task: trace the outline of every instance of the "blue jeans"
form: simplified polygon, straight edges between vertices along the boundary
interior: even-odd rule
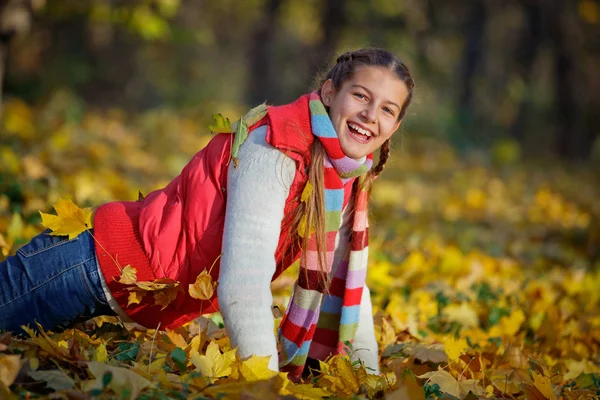
[[[45,329],[53,329],[58,326],[71,324],[76,321],[88,319],[100,315],[114,315],[108,304],[101,284],[99,267],[95,252],[94,238],[86,231],[71,240],[64,236],[52,236],[46,231],[35,237],[27,244],[20,248],[14,256],[10,256],[0,264],[0,329],[21,333],[20,325],[28,325],[35,328],[35,320]]]

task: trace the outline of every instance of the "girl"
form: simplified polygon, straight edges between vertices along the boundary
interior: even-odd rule
[[[353,359],[359,359],[375,373],[379,372],[369,289],[365,286],[368,234],[366,213],[367,195],[372,181],[381,173],[389,155],[390,138],[398,128],[411,101],[414,83],[406,66],[386,50],[364,49],[341,55],[316,92],[303,96],[288,105],[258,109],[237,123],[236,134],[220,133],[165,187],[135,202],[112,202],[95,209],[94,228],[72,239],[41,234],[0,264],[0,329],[13,330],[36,321],[48,329],[83,318],[111,313],[150,328],[174,328],[219,308],[232,343],[242,358],[254,355],[271,356],[269,367],[300,376],[308,359],[321,359],[345,351],[349,342],[353,342]],[[168,292],[168,301],[157,306],[150,295],[128,305],[131,290],[121,275],[126,265],[135,268],[137,282],[169,282],[187,289],[199,275],[208,273],[219,284],[211,299],[193,299],[186,290]],[[300,271],[289,306],[279,328],[279,351],[273,329],[271,282],[296,260],[300,258]],[[372,153],[380,148],[379,162],[373,167]]]

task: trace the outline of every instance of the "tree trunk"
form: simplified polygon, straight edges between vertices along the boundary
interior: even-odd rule
[[[248,56],[250,73],[248,77],[247,97],[249,104],[254,105],[259,104],[265,101],[272,101],[278,97],[278,87],[277,80],[279,77],[274,76],[273,45],[277,22],[278,12],[283,0],[268,0],[265,4],[265,9],[263,13],[263,19],[257,23],[258,27],[253,36],[249,50]]]

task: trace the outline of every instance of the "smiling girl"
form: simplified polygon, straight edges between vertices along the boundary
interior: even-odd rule
[[[188,164],[171,183],[136,202],[114,202],[99,206],[94,213],[94,229],[71,239],[41,233],[0,265],[0,329],[18,330],[20,325],[38,322],[48,330],[80,318],[112,313],[150,328],[175,328],[203,314],[221,310],[232,345],[243,359],[252,355],[270,356],[270,369],[289,371],[292,377],[300,376],[308,362],[344,352],[352,342],[352,359],[360,360],[374,373],[379,373],[377,344],[375,339],[370,294],[365,284],[368,244],[367,201],[370,184],[382,171],[389,156],[390,138],[398,128],[411,101],[414,83],[406,66],[389,52],[378,49],[363,49],[341,55],[316,92],[305,95],[288,105],[272,106],[247,121],[247,131],[217,134]],[[119,281],[123,265],[136,268],[138,281],[172,279],[185,289],[205,270],[219,283],[214,296],[208,300],[195,299],[182,290],[163,310],[147,296],[138,304],[127,305],[129,292]],[[300,258],[300,272],[277,337],[273,333],[271,281]],[[373,167],[373,152],[379,149],[379,162]]]

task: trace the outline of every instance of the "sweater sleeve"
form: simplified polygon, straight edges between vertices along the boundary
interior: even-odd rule
[[[240,358],[247,358],[253,355],[270,356],[269,368],[278,372],[278,357],[272,312],[272,297],[270,285],[276,266],[275,253],[279,239],[285,204],[296,170],[294,161],[265,142],[266,127],[260,127],[250,134],[240,149],[238,155],[240,165],[236,168],[230,165],[228,173],[227,199],[221,263],[218,290],[219,305],[232,347],[237,347]]]

